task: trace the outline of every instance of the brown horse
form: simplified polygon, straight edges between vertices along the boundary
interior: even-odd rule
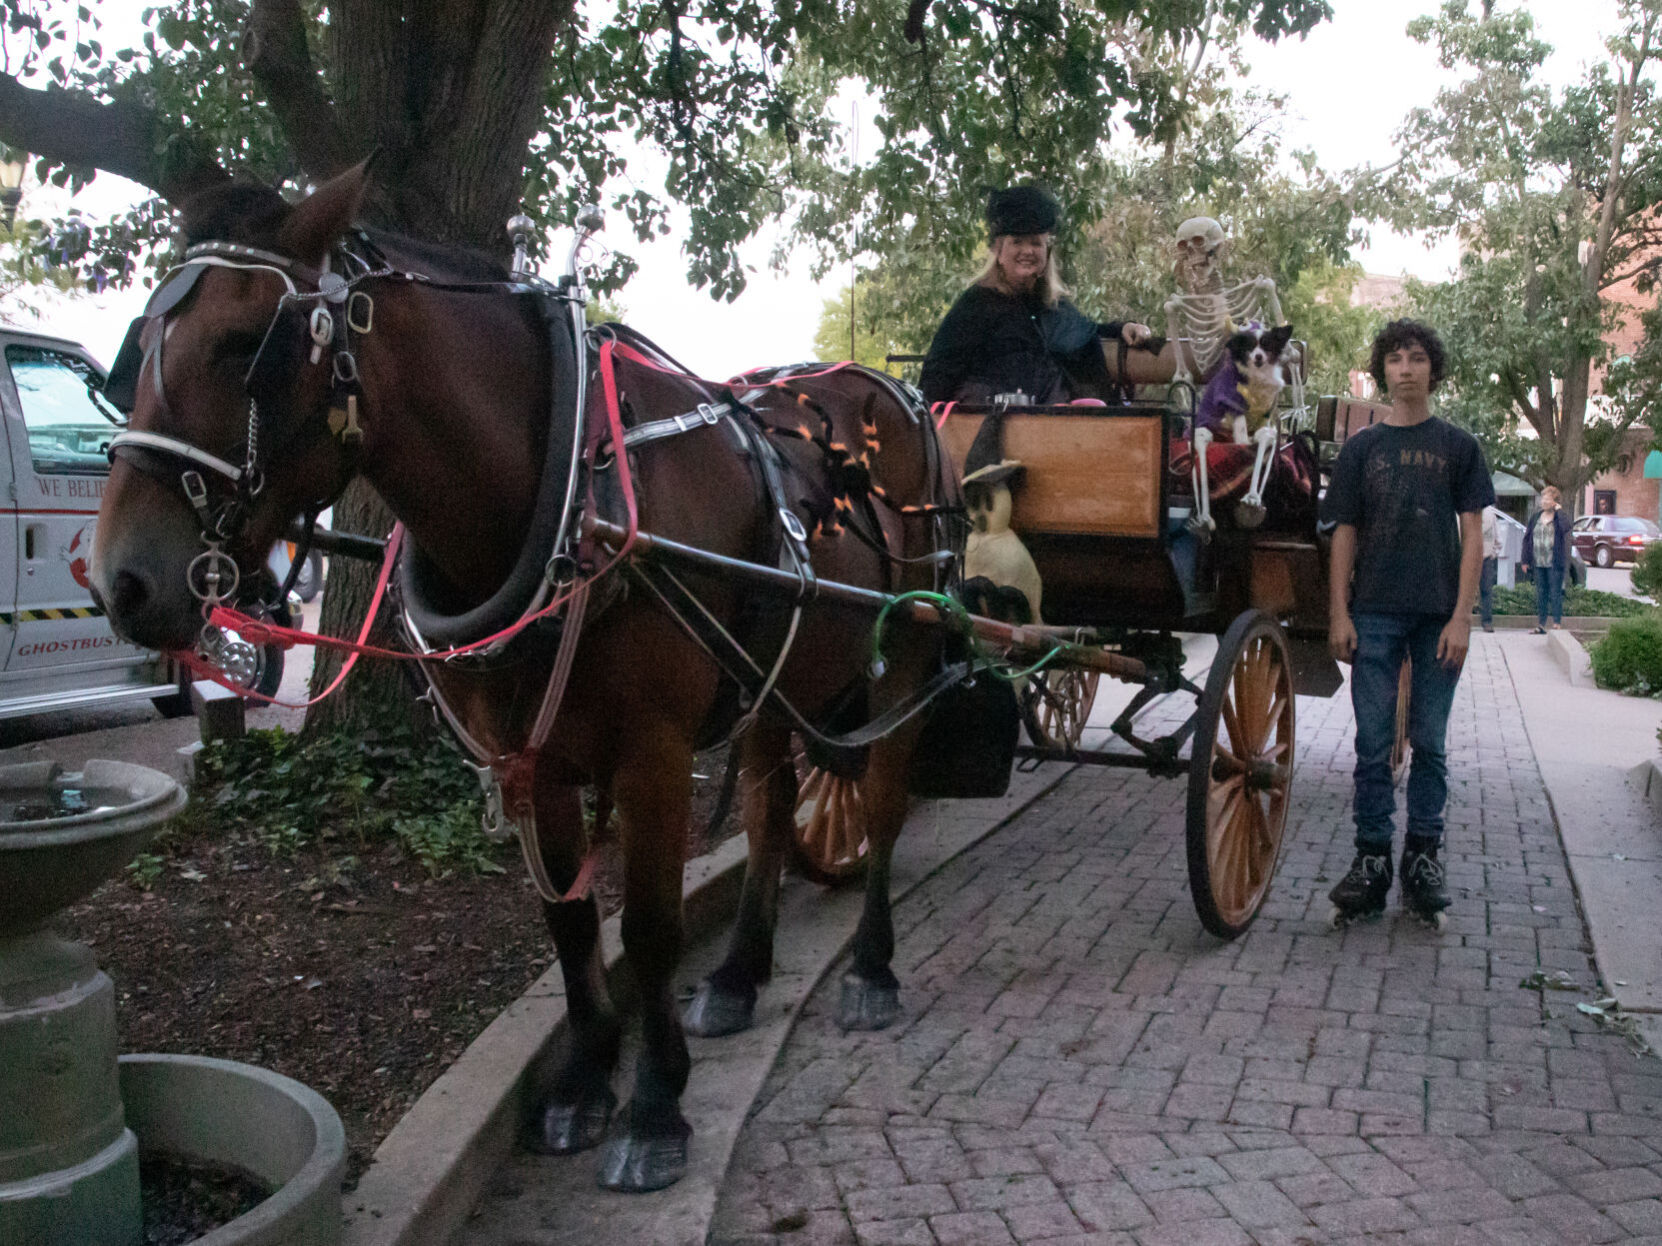
[[[294,517],[336,495],[354,472],[364,475],[403,523],[416,552],[403,579],[452,617],[470,619],[525,562],[526,533],[543,522],[537,498],[560,430],[558,395],[571,391],[574,332],[561,355],[537,294],[477,257],[351,227],[366,185],[362,168],[341,175],[292,208],[266,190],[211,191],[183,209],[196,270],[161,286],[142,338],[130,430],[143,434],[119,448],[102,506],[93,576],[96,594],[120,634],[155,649],[189,648],[200,626],[204,550],[220,549],[250,570]],[[621,818],[624,867],[623,945],[641,996],[644,1037],[625,1128],[610,1129],[621,1023],[604,986],[598,906],[589,898],[544,904],[569,994],[570,1040],[550,1089],[529,1123],[529,1146],[557,1154],[602,1144],[601,1184],[623,1190],[659,1189],[684,1173],[689,1127],[678,1106],[690,1067],[672,980],[682,946],[682,870],[694,748],[727,732],[740,710],[710,647],[663,607],[667,581],[634,572],[628,559],[594,584],[563,699],[527,790],[542,862],[556,889],[572,885],[586,856],[580,786],[609,793]],[[943,520],[960,502],[928,421],[876,374],[846,370],[759,378],[724,415],[621,452],[604,437],[590,439],[575,499],[590,515],[627,525],[630,471],[641,530],[736,559],[776,563],[784,529],[802,523],[815,576],[892,592],[941,583]],[[808,599],[793,621],[790,601],[759,610],[757,589],[733,576],[690,570],[674,578],[769,671],[782,650],[786,621],[798,623],[776,689],[814,723],[903,704],[941,668],[934,630],[897,623],[881,674],[870,672],[872,617],[858,608]],[[795,794],[790,721],[771,697],[738,739],[749,861],[730,951],[687,1012],[694,1031],[720,1034],[748,1026],[758,986],[769,977],[779,884]],[[916,716],[870,747],[863,786],[872,863],[843,1006],[848,1026],[881,1027],[899,1011],[888,895],[891,850],[906,811],[908,764],[921,719]],[[486,661],[430,663],[425,669],[462,727],[486,755],[506,759],[525,749],[559,643],[539,625]],[[625,425],[639,426],[715,403],[723,391],[687,377],[639,342],[618,354],[610,389],[589,351],[584,428],[603,427],[610,399]],[[591,573],[616,551],[589,540],[570,561]],[[775,461],[791,520],[775,507],[759,460]],[[341,364],[343,317],[355,370]],[[333,335],[313,320],[317,309],[332,310]]]

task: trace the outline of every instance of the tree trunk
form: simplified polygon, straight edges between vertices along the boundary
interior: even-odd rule
[[[376,188],[364,214],[369,222],[433,241],[462,243],[499,253],[505,249],[507,218],[518,211],[523,173],[556,38],[572,12],[573,0],[461,0],[451,6],[417,6],[406,13],[382,0],[346,0],[338,8],[336,63],[340,68],[336,104],[342,129],[363,151],[378,150],[371,172]],[[308,712],[305,734],[375,726],[408,714],[412,686],[396,662],[362,659],[339,693]],[[321,611],[322,632],[355,637],[370,602],[377,568],[365,562],[333,558]],[[384,537],[393,518],[372,488],[356,480],[334,509],[335,526]],[[319,650],[312,678],[313,697],[340,669],[341,655]],[[384,607],[370,643],[399,647],[394,615]]]
[[[308,710],[303,733],[308,738],[340,729],[358,730],[383,725],[408,717],[411,686],[399,662],[360,658],[338,692]],[[319,632],[355,640],[369,608],[380,566],[336,555],[330,559],[328,577],[321,604]],[[380,537],[390,533],[393,515],[366,481],[355,479],[333,509],[333,528]],[[315,650],[308,697],[319,697],[340,671],[346,656],[337,650],[319,647]],[[367,643],[390,648],[402,648],[394,610],[384,602]]]

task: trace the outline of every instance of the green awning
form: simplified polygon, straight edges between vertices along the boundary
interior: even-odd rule
[[[1495,471],[1492,475],[1493,488],[1498,497],[1518,497],[1533,498],[1536,492],[1536,488],[1527,482],[1505,472]]]
[[[1662,479],[1662,450],[1651,450],[1647,456],[1644,464],[1643,475],[1644,479]]]

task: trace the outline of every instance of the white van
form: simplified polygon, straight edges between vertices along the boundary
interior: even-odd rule
[[[0,416],[4,530],[0,530],[0,719],[53,710],[151,700],[168,715],[189,713],[188,691],[174,662],[117,638],[90,597],[88,574],[100,502],[109,472],[108,441],[123,419],[97,392],[105,374],[81,346],[70,341],[0,327]]]

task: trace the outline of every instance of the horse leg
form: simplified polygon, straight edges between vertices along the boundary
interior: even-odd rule
[[[633,732],[630,751],[615,771],[613,792],[621,818],[625,875],[621,940],[640,993],[643,1039],[625,1133],[608,1141],[602,1151],[598,1180],[603,1187],[628,1192],[645,1192],[673,1185],[685,1173],[690,1127],[680,1112],[679,1099],[689,1076],[690,1059],[673,995],[673,978],[682,945],[681,894],[686,832],[691,804],[692,749],[671,724],[643,724]]]
[[[608,1083],[619,1058],[621,1025],[606,989],[600,937],[601,920],[597,900],[591,895],[580,900],[543,905],[544,919],[554,941],[566,988],[569,1040],[551,1087],[532,1112],[524,1143],[533,1151],[546,1154],[567,1154],[595,1147],[603,1140],[617,1101]],[[557,886],[570,886],[580,867],[582,812],[579,788],[561,787],[538,791],[538,841],[550,876]]]
[[[900,1014],[899,983],[890,966],[895,945],[890,902],[890,880],[893,850],[907,811],[907,770],[916,733],[913,727],[874,745],[865,777],[861,781],[862,800],[868,816],[867,829],[870,856],[862,914],[853,940],[852,966],[842,979],[837,1024],[845,1030],[880,1030],[891,1024]]]
[[[747,866],[728,952],[722,964],[701,984],[682,1017],[689,1032],[703,1036],[720,1036],[748,1029],[752,1023],[759,986],[770,979],[784,852],[796,796],[795,772],[791,761],[789,728],[759,720],[738,742],[743,819],[749,846]]]

